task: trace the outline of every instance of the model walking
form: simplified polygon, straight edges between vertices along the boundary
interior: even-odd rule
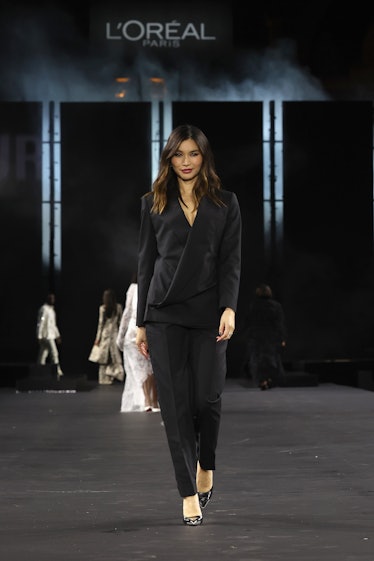
[[[197,127],[187,124],[176,127],[172,132],[161,154],[159,173],[150,192],[141,198],[141,224],[139,241],[137,335],[136,340],[139,350],[146,356],[150,355],[158,389],[158,396],[179,492],[183,500],[183,522],[190,526],[201,525],[203,518],[201,509],[207,505],[213,493],[213,473],[215,467],[221,412],[221,397],[225,382],[227,344],[234,331],[241,265],[241,219],[238,201],[234,193],[223,189],[215,168],[213,153],[206,135]]]

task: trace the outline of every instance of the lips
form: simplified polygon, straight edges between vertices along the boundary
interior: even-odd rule
[[[187,174],[192,172],[192,169],[190,168],[186,168],[188,169],[182,169],[182,173],[187,173]]]

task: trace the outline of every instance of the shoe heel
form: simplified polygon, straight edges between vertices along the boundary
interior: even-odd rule
[[[212,496],[213,492],[213,487],[207,492],[198,492],[199,499],[199,503],[201,508],[205,508],[209,502]]]

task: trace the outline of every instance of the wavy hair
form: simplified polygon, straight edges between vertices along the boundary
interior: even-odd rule
[[[103,301],[105,312],[105,318],[112,318],[115,314],[117,310],[117,301],[115,291],[111,288],[109,288],[104,290],[103,295]]]
[[[161,154],[158,174],[152,185],[152,191],[148,192],[145,196],[153,194],[154,199],[151,211],[156,214],[160,214],[165,210],[168,200],[168,194],[172,191],[179,192],[177,177],[171,165],[171,160],[179,148],[181,143],[186,140],[191,139],[195,141],[203,157],[203,163],[195,184],[194,191],[197,207],[205,194],[208,197],[218,206],[224,206],[224,203],[219,196],[219,192],[222,188],[221,180],[216,171],[214,157],[210,144],[205,134],[196,126],[189,124],[185,124],[175,127],[171,133]]]

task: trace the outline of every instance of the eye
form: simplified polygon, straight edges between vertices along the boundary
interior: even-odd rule
[[[196,157],[200,155],[200,152],[198,151],[194,151],[192,152],[191,153],[191,157]]]
[[[174,157],[181,157],[182,155],[182,153],[180,152],[176,152],[174,155]]]

